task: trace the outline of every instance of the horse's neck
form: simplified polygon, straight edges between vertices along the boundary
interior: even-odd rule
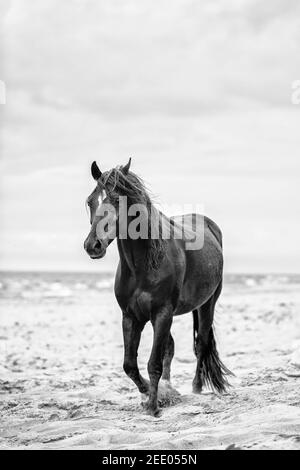
[[[140,272],[145,272],[145,268],[147,268],[148,262],[148,256],[150,248],[151,234],[157,237],[159,235],[154,231],[159,230],[157,225],[155,227],[155,222],[159,223],[159,218],[162,214],[153,206],[151,206],[151,211],[147,211],[148,217],[148,239],[143,239],[139,238],[135,240],[131,239],[128,235],[127,239],[122,239],[118,237],[118,247],[121,264],[124,268],[129,270],[137,276]],[[133,218],[128,217],[128,226]],[[151,224],[151,219],[150,221],[151,212],[153,217],[152,222],[152,227]]]
[[[118,239],[118,247],[121,264],[122,267],[134,274],[139,274],[137,273],[145,268],[147,253],[146,240],[136,239],[138,240],[124,239]]]

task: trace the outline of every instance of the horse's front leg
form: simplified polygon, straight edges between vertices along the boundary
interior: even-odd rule
[[[141,376],[138,368],[137,359],[137,353],[140,341],[142,331],[145,325],[145,324],[138,321],[134,316],[127,312],[123,312],[123,319],[122,324],[123,328],[124,348],[124,360],[123,367],[126,374],[131,378],[138,388],[141,393],[148,393],[149,389],[149,385],[147,381]]]
[[[148,364],[148,370],[150,381],[149,394],[149,398],[145,405],[144,405],[148,412],[153,416],[158,416],[160,413],[158,406],[157,394],[158,390],[158,384],[162,374],[163,368],[163,362],[166,346],[169,339],[169,335],[173,317],[173,312],[171,307],[164,307],[157,312],[151,319],[153,327],[154,333],[152,350]]]

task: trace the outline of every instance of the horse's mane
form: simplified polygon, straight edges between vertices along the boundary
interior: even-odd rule
[[[153,270],[158,269],[164,257],[166,249],[166,242],[162,237],[161,231],[159,227],[161,223],[161,213],[154,206],[143,179],[134,173],[130,171],[126,174],[122,171],[122,167],[116,167],[102,174],[101,178],[97,181],[103,196],[104,190],[108,198],[113,203],[115,198],[119,196],[127,196],[128,207],[133,204],[142,204],[146,207],[148,214],[148,239],[145,240],[147,248],[147,266],[149,270]],[[158,232],[153,239],[151,235],[151,216],[158,219]]]
[[[117,167],[103,173],[98,183],[102,192],[104,189],[108,197],[114,197],[114,195],[120,196],[118,195],[126,196],[130,200],[131,204],[138,203],[146,204],[151,202],[151,200],[147,190],[144,182],[141,177],[137,176],[135,173],[131,172],[124,174],[121,167]]]

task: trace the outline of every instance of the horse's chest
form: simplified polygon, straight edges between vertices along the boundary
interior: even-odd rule
[[[128,305],[130,311],[140,320],[148,320],[150,317],[153,300],[151,293],[138,289],[132,295]]]

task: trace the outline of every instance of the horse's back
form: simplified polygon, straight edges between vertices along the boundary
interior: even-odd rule
[[[204,215],[193,213],[174,216],[169,219],[173,221],[180,227],[183,227],[183,232],[188,238],[195,234],[201,235],[202,231],[205,239],[206,232],[209,231],[211,232],[222,249],[222,232],[220,228],[213,220],[208,217]]]
[[[211,219],[205,216],[198,214],[188,214],[181,216],[175,216],[171,219],[177,224],[182,225],[187,238],[190,239],[192,233],[196,234],[199,240],[203,242],[198,248],[196,244],[188,246],[186,242],[182,243],[183,248],[185,255],[185,271],[184,280],[181,289],[180,301],[175,315],[185,313],[194,309],[200,306],[210,298],[222,280],[223,268],[222,239],[222,232],[218,225]]]

